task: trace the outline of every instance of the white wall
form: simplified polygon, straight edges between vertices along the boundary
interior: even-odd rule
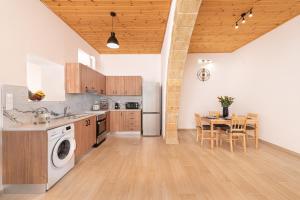
[[[100,66],[101,66],[100,70],[103,74],[107,75],[124,76],[133,76],[135,75],[142,76],[144,81],[149,81],[161,83],[161,58],[160,54],[103,54],[99,56],[100,58]]]
[[[170,10],[167,25],[163,43],[161,51],[161,63],[162,67],[161,67],[162,93],[162,134],[164,137],[165,133],[165,125],[166,111],[166,107],[167,81],[168,65],[170,50],[172,38],[172,33],[173,29],[174,19],[176,8],[176,4],[177,0],[172,0],[170,8]]]
[[[94,56],[98,55],[98,53],[82,39],[70,28],[44,5],[39,0],[28,0],[24,1],[16,0],[11,0],[7,1],[3,1],[0,10],[0,22],[1,26],[0,49],[1,60],[0,73],[0,83],[26,86],[26,58],[27,54],[35,55],[46,59],[58,64],[64,65],[67,62],[77,62],[77,49],[79,48]]]
[[[3,190],[2,179],[2,158],[3,160],[2,155],[2,137],[3,121],[3,112],[2,97],[1,99],[2,95],[2,86],[0,83],[0,194]]]
[[[220,95],[229,95],[236,98],[235,102],[230,110],[239,114],[244,114],[248,112],[255,112],[259,113],[260,119],[260,131],[262,139],[296,152],[300,153],[300,136],[297,125],[300,111],[300,81],[299,77],[300,73],[300,61],[299,57],[300,47],[300,31],[299,27],[300,21],[300,15],[231,54],[193,54],[189,55],[184,76],[184,81],[182,89],[181,104],[181,109],[179,119],[179,128],[194,128],[194,112],[199,112],[206,115],[209,110],[222,110],[217,101],[216,97]],[[206,58],[214,60],[214,70],[212,74],[211,80],[204,83],[196,80],[197,58]]]

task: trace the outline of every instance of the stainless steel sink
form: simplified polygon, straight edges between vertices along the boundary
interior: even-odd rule
[[[58,116],[52,119],[56,120],[63,119],[65,118],[66,119],[75,119],[87,116],[88,115],[90,114],[70,114],[66,116],[63,115],[59,116]]]
[[[67,118],[71,119],[75,119],[87,116],[90,114],[75,114],[73,115],[67,116]]]

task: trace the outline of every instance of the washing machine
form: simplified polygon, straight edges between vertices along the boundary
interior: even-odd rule
[[[74,167],[75,163],[75,153],[76,145],[74,131],[74,124],[68,124],[48,131],[48,182],[46,188],[48,190],[56,183],[67,173]]]

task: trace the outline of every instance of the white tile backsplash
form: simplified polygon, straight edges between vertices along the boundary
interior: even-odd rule
[[[13,94],[13,108],[24,111],[31,111],[36,109],[40,107],[45,107],[49,110],[58,113],[63,114],[64,107],[70,106],[70,112],[75,114],[84,112],[90,110],[94,102],[97,100],[99,101],[101,97],[91,93],[85,94],[66,94],[66,101],[51,101],[45,102],[47,101],[34,102],[28,100],[28,91],[26,87],[20,86],[3,85],[2,90],[2,94],[1,98],[2,100],[2,105],[5,105],[5,97],[7,93]],[[31,122],[33,114],[29,113],[24,114],[15,110],[7,112],[14,115],[19,120],[24,123]],[[4,125],[8,125],[6,124],[11,122],[4,116]]]

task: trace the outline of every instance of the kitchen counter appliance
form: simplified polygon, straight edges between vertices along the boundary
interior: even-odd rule
[[[128,109],[139,109],[140,108],[140,104],[137,102],[126,102],[125,104],[125,108]]]
[[[97,116],[96,117],[96,144],[95,142],[94,147],[98,147],[106,138],[107,133],[106,120],[107,116],[106,114],[102,114]]]
[[[115,103],[115,109],[120,109],[120,103]]]

